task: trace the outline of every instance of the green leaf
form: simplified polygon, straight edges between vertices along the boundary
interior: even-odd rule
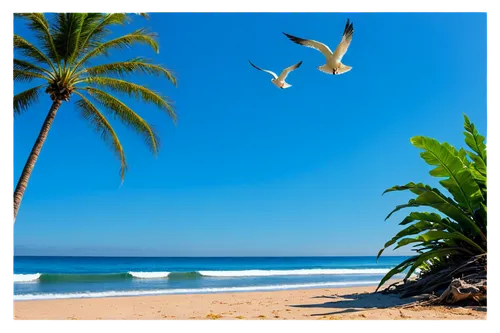
[[[470,122],[469,118],[464,114],[464,128],[466,132],[464,132],[466,144],[483,160],[486,166],[486,146],[484,143],[485,138],[479,134],[474,124]]]
[[[43,75],[43,74],[47,75],[47,80],[50,75],[52,74],[47,70],[45,69],[35,65],[27,61],[22,60],[18,59],[14,59],[14,69],[16,70],[27,71]]]
[[[123,76],[127,74],[145,73],[146,74],[158,76],[162,76],[166,78],[176,85],[176,79],[173,75],[170,70],[164,68],[158,65],[148,63],[145,59],[140,58],[136,58],[128,61],[104,64],[88,68],[83,71],[82,72],[92,76],[107,75],[111,75],[115,74],[119,76]]]
[[[80,44],[78,48],[82,54],[87,53],[91,49],[96,47],[103,42],[103,38],[111,32],[106,28],[112,25],[123,25],[130,21],[126,13],[113,13],[109,14],[95,13],[88,13],[83,24],[79,40]]]
[[[471,171],[470,169],[473,167],[471,163],[467,158],[467,152],[462,148],[459,150],[445,142],[441,144],[443,145],[442,146],[459,159],[462,164],[462,167],[467,168]],[[448,177],[449,174],[447,169],[443,166],[439,165],[434,168],[434,169],[430,171],[430,174],[435,177]]]
[[[469,238],[458,232],[436,231],[433,230],[419,236],[416,238],[424,242],[444,240],[454,240],[461,241],[467,243],[476,249],[477,253],[480,254],[484,253],[486,251],[484,249]]]
[[[482,237],[486,242],[486,236],[482,232],[474,221],[460,209],[457,205],[434,192],[433,191],[429,191],[418,196],[415,201],[419,204],[423,206],[427,206],[432,207],[436,209],[450,217],[459,223],[462,227],[464,229],[468,230],[475,235]]]
[[[159,148],[159,139],[150,124],[149,124],[135,112],[122,102],[113,96],[101,90],[86,86],[85,91],[99,102],[102,106],[111,111],[113,115],[118,117],[123,123],[131,127],[132,129],[143,137],[147,146],[151,149],[152,153],[156,155]]]
[[[383,251],[387,248],[391,246],[399,239],[406,236],[411,235],[417,234],[427,230],[435,228],[439,228],[439,226],[437,226],[433,223],[425,221],[421,221],[409,226],[396,234],[391,240],[389,240],[379,252],[377,256],[377,260],[378,260]]]
[[[121,49],[129,48],[133,45],[138,43],[140,44],[144,44],[150,47],[157,53],[159,53],[159,48],[157,43],[155,40],[156,34],[152,33],[148,33],[143,29],[139,29],[135,31],[126,35],[101,43],[95,46],[95,48],[91,50],[81,57],[81,58],[77,63],[74,68],[75,71],[82,65],[92,58],[106,53],[108,50],[116,48]]]
[[[436,223],[440,223],[441,221],[441,217],[440,215],[435,213],[419,212],[412,212],[399,224],[401,225],[405,225],[414,221],[420,220],[425,221],[433,222]]]
[[[467,151],[467,155],[470,157],[473,162],[472,165],[473,169],[479,172],[482,176],[486,177],[487,173],[487,168],[485,163],[484,160],[477,155],[469,151]]]
[[[13,99],[14,107],[14,115],[19,115],[26,111],[29,107],[38,102],[39,94],[41,88],[46,85],[39,85],[41,86],[34,87],[24,91],[15,95]]]
[[[55,16],[55,23],[53,29],[53,35],[55,47],[61,59],[66,64],[71,64],[74,57],[78,52],[79,41],[84,21],[87,14],[83,13],[57,13]]]
[[[82,98],[75,103],[77,107],[81,110],[83,117],[93,125],[97,131],[101,134],[101,138],[106,142],[108,142],[117,156],[120,160],[121,164],[120,173],[122,182],[123,182],[125,173],[128,167],[127,165],[123,148],[117,136],[109,122],[107,120],[91,102],[83,95],[76,91],[75,93]]]
[[[382,285],[388,280],[395,275],[400,273],[404,271],[407,267],[411,265],[412,263],[417,257],[412,257],[405,260],[404,261],[393,268],[383,277],[377,288],[375,292],[377,292]]]
[[[413,192],[420,193],[416,199],[410,199],[407,204],[399,205],[392,211],[389,214],[386,218],[387,219],[395,212],[405,208],[425,206],[434,208],[450,217],[459,223],[464,230],[469,230],[476,235],[482,237],[486,242],[486,237],[474,221],[461,209],[452,200],[447,198],[436,189],[426,186],[422,186],[418,184],[408,183],[414,185],[410,186],[396,186],[391,189],[400,188],[400,190],[405,190],[409,189]]]
[[[395,250],[399,248],[407,245],[413,243],[417,242],[421,242],[422,241],[416,238],[404,238],[399,241],[398,240],[397,246],[393,249]]]
[[[56,72],[54,65],[46,55],[32,44],[28,42],[24,39],[18,35],[14,35],[14,49],[18,49],[23,55],[35,61],[49,66]]]
[[[439,223],[444,226],[445,226],[447,230],[451,232],[455,231],[460,232],[462,233],[464,230],[458,223],[454,222],[453,222],[448,218],[443,218]]]
[[[91,77],[81,81],[104,88],[106,88],[114,92],[122,93],[126,94],[130,97],[140,100],[144,102],[153,104],[162,110],[167,112],[175,122],[177,117],[170,101],[164,96],[143,86],[126,81],[107,77]]]
[[[410,182],[410,183],[400,186],[402,185],[396,185],[390,188],[385,190],[383,193],[384,194],[391,192],[398,191],[402,191],[409,190],[413,193],[418,195],[422,193],[426,192],[430,190],[434,190],[429,186],[421,183],[415,184],[417,183]]]
[[[462,162],[459,157],[453,154],[450,150],[449,145],[441,144],[435,139],[417,136],[411,139],[412,144],[418,148],[426,150],[419,155],[430,165],[437,166],[435,169],[431,170],[430,174],[437,177],[447,177],[447,179],[439,181],[453,196],[459,205],[471,214],[478,208],[483,200],[482,194],[478,185],[475,181],[470,171]]]
[[[14,81],[21,82],[25,83],[30,82],[35,79],[47,79],[44,75],[33,72],[22,70],[13,69],[13,75]]]
[[[458,242],[464,242],[470,245],[475,249],[474,253],[470,251],[464,247],[458,248],[462,251],[468,254],[480,254],[485,253],[485,250],[483,249],[477,244],[472,240],[462,234],[458,232],[449,232],[441,230],[432,230],[427,232],[416,237],[410,238],[405,238],[399,241],[397,245],[394,250],[412,243],[421,243],[414,246],[423,246],[431,244],[433,245],[432,248],[436,248],[438,244],[450,246],[458,246],[461,244]]]
[[[426,252],[418,256],[414,261],[412,265],[408,271],[406,277],[405,275],[405,279],[408,279],[415,270],[426,261],[430,259],[438,258],[442,258],[451,255],[456,254],[462,252],[462,249],[458,248],[445,248],[443,249],[439,249]]]
[[[55,64],[59,64],[59,56],[55,47],[54,43],[50,29],[49,23],[45,17],[43,13],[20,13],[14,15],[16,16],[28,20],[28,26],[31,30],[35,32],[36,37],[37,41],[41,44],[43,51],[51,61]]]

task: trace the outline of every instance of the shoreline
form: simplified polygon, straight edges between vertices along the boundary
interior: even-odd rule
[[[266,291],[160,295],[92,298],[85,298],[14,301],[14,319],[23,320],[39,319],[86,320],[113,319],[177,319],[260,320],[272,319],[277,320],[302,319],[300,320],[375,319],[486,319],[486,307],[450,307],[438,306],[428,307],[398,308],[415,300],[411,298],[401,299],[396,295],[385,295],[373,292],[377,286],[355,286],[353,287],[343,287]]]
[[[180,295],[196,295],[215,294],[238,293],[270,292],[279,291],[309,290],[316,289],[339,288],[339,289],[361,287],[376,287],[379,282],[367,281],[352,281],[348,282],[334,282],[303,284],[279,285],[270,285],[235,287],[194,288],[161,289],[143,290],[133,290],[89,292],[85,293],[81,292],[71,293],[61,293],[39,294],[35,295],[31,294],[22,294],[14,295],[14,302],[20,302],[46,300],[83,299],[117,298],[142,297]],[[37,298],[27,298],[31,296]]]

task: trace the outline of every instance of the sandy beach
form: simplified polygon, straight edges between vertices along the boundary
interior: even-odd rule
[[[332,288],[261,292],[207,294],[174,295],[131,297],[19,301],[14,301],[14,318],[21,320],[59,319],[66,320],[146,319],[151,320],[167,319],[238,320],[337,320],[347,319],[372,320],[376,319],[389,320],[420,319],[435,320],[446,319],[486,319],[486,307],[418,307],[402,308],[398,306],[410,303],[413,299],[401,299],[395,295],[385,295],[374,293],[375,287],[351,287],[347,288]]]

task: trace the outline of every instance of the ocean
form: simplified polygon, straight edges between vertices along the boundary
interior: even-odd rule
[[[106,297],[198,293],[258,291],[376,285],[390,269],[407,257],[381,257],[377,263],[375,256],[356,257],[185,257],[64,257],[14,256],[14,300]]]

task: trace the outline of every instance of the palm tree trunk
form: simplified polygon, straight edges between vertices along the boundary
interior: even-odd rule
[[[14,194],[14,224],[16,219],[20,205],[30,177],[43,145],[47,137],[48,133],[55,118],[57,112],[59,108],[63,101],[56,100],[54,101],[46,118],[43,124],[38,137],[32,149],[21,175],[16,187]]]

